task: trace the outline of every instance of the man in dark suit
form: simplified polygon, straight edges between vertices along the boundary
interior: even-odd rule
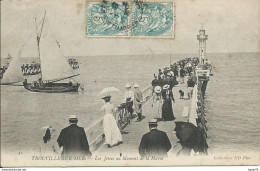
[[[90,156],[92,155],[90,151],[89,150],[89,146],[86,135],[84,129],[84,128],[78,126],[77,124],[78,120],[76,116],[77,115],[71,115],[69,119],[70,126],[67,127],[62,130],[57,140],[59,147],[63,147],[62,155],[63,157],[68,156]]]
[[[158,157],[167,157],[167,153],[171,148],[171,144],[169,139],[166,133],[157,129],[157,121],[156,119],[152,119],[149,123],[150,132],[143,135],[139,148],[139,153],[141,157],[151,156]]]

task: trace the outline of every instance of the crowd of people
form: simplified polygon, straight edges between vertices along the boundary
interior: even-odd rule
[[[62,130],[57,140],[58,144],[51,140],[52,128],[50,127],[45,127],[44,132],[43,140],[43,144],[41,147],[41,155],[50,154],[57,154],[61,153],[62,157],[71,156],[91,156],[91,152],[89,150],[89,146],[86,135],[83,128],[77,126],[78,119],[77,119],[76,115],[71,115],[69,118],[70,125]],[[105,144],[110,148],[119,145],[123,142],[121,133],[116,120],[116,110],[115,106],[111,102],[111,96],[109,93],[103,95],[102,99],[104,100],[104,104],[100,109],[104,114],[103,122],[103,126],[105,138]],[[133,116],[134,108],[137,115],[137,122],[140,122],[142,119],[142,102],[143,98],[142,93],[139,89],[139,84],[134,84],[133,86],[135,90],[131,92],[131,85],[127,83],[126,87],[125,100],[127,108],[129,115]],[[59,147],[63,147],[63,151],[61,152]]]
[[[196,82],[195,69],[199,62],[199,58],[195,57],[191,58],[186,58],[176,62],[176,63],[170,65],[170,67],[166,67],[162,69],[158,69],[158,75],[154,74],[154,78],[151,83],[151,84],[153,88],[153,103],[156,103],[158,101],[162,102],[162,116],[161,116],[164,121],[170,121],[175,120],[175,117],[173,112],[172,105],[175,101],[174,96],[173,98],[172,88],[177,85],[180,84],[184,84],[184,78],[187,74],[189,77],[187,83],[187,89],[185,94],[181,89],[180,92],[181,96],[184,97],[184,95],[189,96],[185,98],[191,98],[192,94],[192,90]],[[177,78],[179,78],[179,81],[177,81]]]
[[[36,63],[31,63],[33,64],[23,64],[21,67],[23,75],[36,75],[40,73],[41,71],[41,69],[40,64]]]
[[[191,91],[196,83],[195,68],[199,62],[199,58],[187,58],[170,65],[169,69],[166,66],[163,70],[159,69],[158,77],[154,73],[154,80],[152,81],[153,91],[153,102],[156,100],[162,100],[162,119],[165,121],[172,121],[176,119],[173,113],[172,105],[175,101],[172,91],[173,87],[179,84],[183,84],[185,82],[181,79],[187,75],[188,75],[187,88],[188,96],[193,96]],[[91,156],[87,139],[86,135],[83,128],[77,126],[78,118],[74,115],[69,117],[70,126],[62,130],[57,141],[59,147],[63,147],[62,156],[80,155],[85,156]],[[167,156],[167,152],[171,149],[171,143],[166,133],[157,129],[157,119],[152,119],[149,123],[149,127],[150,131],[141,138],[138,150],[141,157],[150,156],[158,156],[163,157]],[[104,104],[100,110],[104,113],[103,126],[105,138],[105,143],[108,148],[122,144],[123,142],[122,136],[116,120],[116,108],[111,102],[111,94],[106,94],[101,98],[104,100]],[[142,122],[142,114],[143,96],[138,84],[133,84],[134,90],[131,90],[132,85],[126,83],[125,87],[126,89],[124,99],[126,106],[127,114],[128,112],[132,119],[135,112],[137,116],[137,122]],[[51,134],[50,127],[46,129],[43,139],[45,145],[50,140]],[[55,151],[55,147],[50,150]],[[179,76],[179,82],[176,80]]]
[[[40,73],[41,73],[41,68],[39,63],[36,63],[34,62],[30,64],[23,64],[21,67],[23,75],[36,75]],[[75,59],[69,59],[68,62],[72,69],[76,69],[79,68],[79,64],[77,60]]]
[[[39,74],[40,72],[41,74],[41,68],[39,63],[36,63],[34,62],[30,64],[26,63],[28,64],[22,64],[21,69],[24,76],[35,75]],[[75,59],[69,59],[68,62],[72,69],[76,69],[79,68],[79,64],[77,60]],[[7,65],[2,66],[0,69],[0,79],[2,79],[4,74],[8,68],[9,64],[8,62]]]
[[[69,65],[73,68],[71,69],[75,69],[79,68],[79,64],[77,60],[75,59],[69,59],[68,61]]]
[[[0,79],[4,78],[3,77],[3,74],[6,72],[7,68],[8,67],[4,66],[0,68]]]

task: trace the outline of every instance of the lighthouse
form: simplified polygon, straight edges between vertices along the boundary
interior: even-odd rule
[[[197,40],[199,40],[199,55],[200,63],[203,64],[204,64],[204,60],[206,56],[206,40],[208,39],[208,35],[205,34],[205,30],[204,29],[200,29],[199,31],[199,35],[197,35]]]

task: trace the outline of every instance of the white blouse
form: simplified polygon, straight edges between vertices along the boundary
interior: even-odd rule
[[[101,109],[99,110],[104,111],[105,114],[114,114],[115,109],[113,104],[109,103],[111,102],[106,102],[101,108]]]

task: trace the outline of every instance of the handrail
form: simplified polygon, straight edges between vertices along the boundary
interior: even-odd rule
[[[189,116],[189,122],[193,123],[196,127],[197,125],[196,121],[197,117],[197,90],[198,88],[196,84],[193,89],[193,93],[192,93],[193,95],[191,101],[191,106]]]
[[[87,136],[90,148],[90,151],[95,151],[99,146],[103,144],[104,140],[103,120],[103,117],[100,118],[85,129],[86,134]],[[130,123],[131,119],[127,110],[125,103],[121,103],[118,107],[115,113],[116,113],[116,120],[121,131]],[[149,100],[152,96],[152,86],[150,85],[146,87],[141,91],[143,95],[143,104]]]
[[[189,119],[188,121],[192,123],[197,127],[198,127],[203,136],[204,152],[202,153],[207,154],[207,148],[208,148],[206,140],[207,138],[207,132],[206,134],[207,129],[205,116],[204,107],[204,101],[201,88],[203,83],[203,79],[198,78],[197,83],[194,87],[193,90],[193,95],[191,103],[191,109],[189,115]]]

